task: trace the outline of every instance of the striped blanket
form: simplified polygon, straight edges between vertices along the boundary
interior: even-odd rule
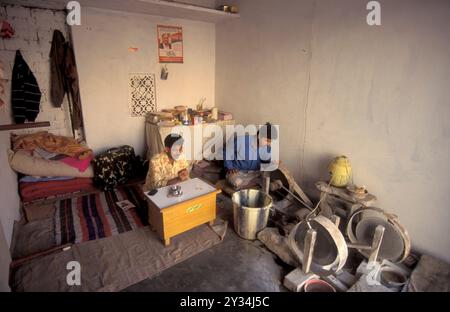
[[[119,188],[113,191],[109,191],[61,200],[58,203],[54,218],[55,224],[55,229],[56,243],[60,245],[68,243],[79,243],[111,236],[133,230],[147,224],[147,206],[143,195],[139,185],[133,185]],[[130,201],[136,208],[130,208],[126,210],[119,207],[117,203],[126,200]]]

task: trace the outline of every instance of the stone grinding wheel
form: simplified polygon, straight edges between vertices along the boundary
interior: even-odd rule
[[[389,259],[387,260],[399,259],[402,257],[403,251],[405,247],[404,241],[401,235],[400,236],[394,225],[390,224],[388,220],[384,220],[380,218],[371,217],[367,217],[362,219],[357,223],[356,228],[355,235],[359,243],[366,245],[371,245],[372,243],[373,235],[377,226],[382,225],[385,229],[382,243],[380,247],[379,254],[379,259]]]
[[[378,257],[383,260],[385,259],[394,262],[401,262],[408,256],[411,246],[410,238],[405,228],[399,223],[394,215],[387,214],[382,210],[378,208],[360,208],[352,214],[347,225],[347,235],[352,243],[357,244],[371,245],[374,232],[376,227],[379,225],[383,226],[385,230],[381,244]],[[365,250],[359,250],[364,256],[369,257],[369,252]],[[357,220],[357,216],[359,217],[359,221]]]
[[[306,205],[306,206],[313,207],[313,205],[311,201],[308,197],[296,182],[292,174],[283,165],[279,165],[277,170],[275,170],[270,173],[270,177],[271,181],[280,180],[284,188],[288,189],[292,193],[296,193],[302,200]],[[292,195],[287,192],[283,189],[277,190],[283,197],[288,198],[292,198]]]
[[[313,219],[309,220],[309,224],[317,233],[311,264],[311,272],[312,272],[320,276],[327,276],[333,274],[344,266],[348,256],[348,251],[346,242],[342,234],[335,224],[325,217],[319,215]],[[291,232],[289,238],[289,244],[291,249],[301,262],[303,261],[304,239],[309,228],[307,221],[302,221],[296,225],[294,229]]]
[[[281,168],[275,170],[270,173],[270,177],[271,181],[279,180],[281,181],[283,186],[288,189],[292,192],[293,190],[293,178],[286,172]],[[285,190],[281,189],[278,191],[284,195],[284,196],[288,196],[289,195]]]

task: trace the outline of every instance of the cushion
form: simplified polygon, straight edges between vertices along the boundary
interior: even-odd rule
[[[97,191],[93,183],[93,178],[75,178],[71,180],[59,181],[36,182],[30,183],[20,183],[19,186],[20,194],[23,202],[29,202],[42,199],[46,199],[59,196],[65,196],[77,193],[93,192]]]
[[[31,205],[26,205],[23,207],[27,221],[29,222],[37,220],[45,219],[54,217],[55,211],[56,208],[55,203],[41,203],[43,204]]]
[[[80,172],[77,168],[72,167],[62,162],[53,160],[48,160],[31,156],[28,151],[20,150],[15,153],[8,149],[8,157],[11,168],[15,171],[26,175],[37,176],[67,177],[93,178],[93,170],[91,165],[84,172]]]

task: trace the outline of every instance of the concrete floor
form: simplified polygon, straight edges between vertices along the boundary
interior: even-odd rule
[[[287,291],[282,284],[284,276],[293,269],[284,265],[274,254],[269,251],[258,241],[249,241],[239,238],[232,228],[232,212],[231,203],[227,197],[219,196],[218,203],[219,209],[218,213],[221,218],[229,221],[229,228],[223,242],[191,258],[164,271],[159,275],[151,279],[147,279],[124,290],[138,292],[155,292],[159,291],[166,292],[215,292],[219,291],[234,292],[270,292]]]

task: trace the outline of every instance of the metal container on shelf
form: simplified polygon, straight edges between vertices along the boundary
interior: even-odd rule
[[[211,118],[214,120],[218,120],[219,116],[218,118],[218,109],[217,107],[213,107],[211,110]]]
[[[270,195],[258,190],[243,190],[234,193],[232,197],[234,220],[234,228],[237,234],[241,237],[248,240],[255,240],[257,233],[264,229],[267,225],[270,209],[272,207],[273,201]]]
[[[184,125],[188,125],[190,124],[189,115],[187,111],[184,111],[180,113],[180,122]]]

